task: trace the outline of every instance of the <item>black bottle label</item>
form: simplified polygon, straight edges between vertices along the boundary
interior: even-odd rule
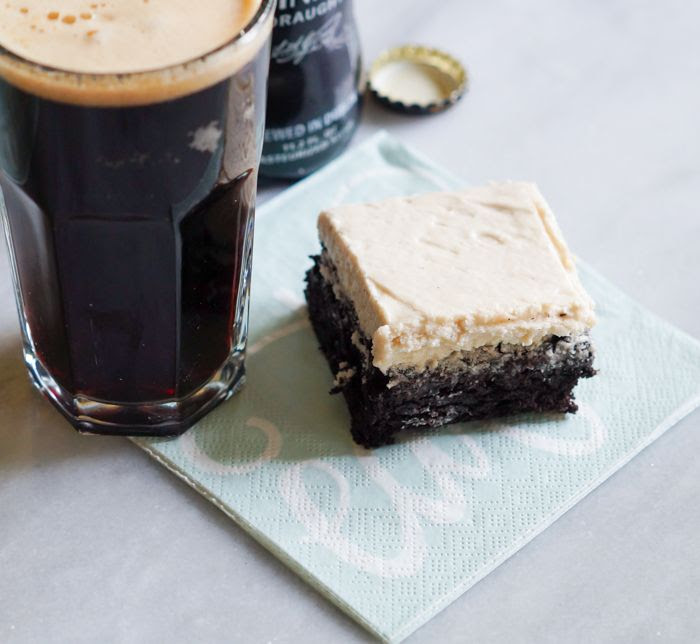
[[[283,0],[279,7],[274,27],[286,37],[278,41],[277,36],[270,56],[276,64],[301,64],[307,56],[323,49],[330,52],[348,48],[355,35],[345,28],[342,12],[337,10],[344,0],[319,0],[306,3],[300,2],[306,8],[296,9],[296,0]],[[303,33],[293,28],[305,24],[309,24],[309,29]],[[284,34],[283,30],[290,30]]]
[[[359,82],[360,68],[359,43],[350,0],[280,0],[276,14],[271,57],[267,120],[261,172],[270,176],[304,176],[335,156],[346,146],[357,126],[360,106]]]

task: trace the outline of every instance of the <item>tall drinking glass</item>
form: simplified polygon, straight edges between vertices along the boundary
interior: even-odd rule
[[[0,39],[0,213],[5,226],[23,338],[24,358],[34,384],[79,431],[99,434],[178,435],[239,388],[243,381],[257,172],[262,145],[269,47],[275,0],[247,0],[255,4],[247,21],[226,44],[186,62],[129,73],[80,72],[36,63]],[[45,18],[66,29],[100,17],[88,13],[72,16],[38,16],[34,32]],[[77,38],[100,38],[85,24]],[[105,14],[105,29],[115,21]]]

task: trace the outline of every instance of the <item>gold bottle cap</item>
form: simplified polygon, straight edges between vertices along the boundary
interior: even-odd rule
[[[384,52],[375,60],[369,72],[368,85],[370,93],[382,104],[397,111],[413,114],[430,114],[440,112],[455,104],[467,91],[468,79],[466,70],[460,62],[448,54],[439,50],[420,46],[409,46],[396,47]]]

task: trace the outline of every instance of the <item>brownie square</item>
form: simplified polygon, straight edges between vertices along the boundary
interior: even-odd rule
[[[577,279],[574,264],[549,208],[533,184],[507,183],[453,193],[443,193],[357,206],[345,206],[320,214],[319,223],[322,251],[307,274],[306,295],[311,322],[336,380],[333,392],[342,392],[349,410],[354,441],[369,448],[391,443],[397,432],[410,428],[432,428],[455,422],[498,417],[523,412],[576,412],[572,391],[579,378],[594,376],[593,351],[588,330],[594,324],[593,305]]]

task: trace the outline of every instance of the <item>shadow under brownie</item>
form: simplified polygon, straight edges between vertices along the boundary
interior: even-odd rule
[[[551,247],[563,255],[555,261],[565,263],[570,259],[552,216],[533,185],[507,183],[489,188],[462,192],[456,202],[453,195],[432,195],[406,200],[394,200],[370,206],[371,217],[362,222],[362,206],[347,206],[322,214],[319,225],[323,249],[306,276],[306,296],[311,322],[335,377],[334,392],[342,392],[350,412],[353,439],[367,448],[392,443],[397,432],[406,429],[433,428],[455,422],[498,417],[524,412],[576,412],[572,391],[579,378],[593,377],[593,350],[587,329],[593,324],[592,305],[572,270],[542,278],[556,287],[532,289],[532,298],[544,296],[546,313],[536,325],[539,337],[532,331],[533,321],[524,319],[517,334],[506,324],[518,315],[517,301],[506,312],[503,340],[480,344],[469,335],[474,331],[457,315],[455,326],[463,331],[463,341],[451,339],[444,348],[427,334],[406,340],[401,334],[416,321],[404,313],[412,288],[401,291],[401,276],[420,281],[431,264],[439,265],[443,257],[430,255],[442,242],[446,226],[455,235],[476,225],[468,213],[487,205],[481,216],[480,235],[493,235],[505,240],[535,230],[533,239],[541,234],[532,216],[545,221],[545,234],[517,261],[537,261],[534,250],[547,255],[540,266],[551,269]],[[411,234],[411,215],[398,220],[400,227],[391,239],[392,222],[374,235],[362,230],[363,223],[378,223],[376,218],[395,211],[421,216],[420,235]],[[519,211],[522,201],[533,208],[523,230],[508,230],[486,211]],[[386,262],[398,264],[412,257],[421,269],[409,266],[392,274],[393,283],[378,282],[382,275],[372,273],[380,250],[385,249]],[[380,302],[375,307],[389,325],[373,326],[362,290],[356,287],[364,281],[370,294]],[[389,290],[402,304],[400,317],[382,306],[381,296]],[[400,331],[382,349],[383,360],[377,361],[378,329],[386,336],[387,326]],[[470,285],[446,285],[439,271],[427,280],[445,291],[467,289]],[[392,242],[407,246],[422,238],[410,256],[391,253]],[[504,256],[495,252],[493,284],[500,285],[499,264]],[[427,329],[438,328],[434,319],[426,326],[426,311],[421,311],[421,322]],[[448,197],[449,210],[431,205]],[[392,363],[385,358],[396,346],[398,360]],[[567,297],[556,299],[567,287],[566,279],[572,279]],[[464,252],[469,253],[475,242],[461,244]],[[491,335],[498,339],[500,315]],[[331,254],[343,261],[343,275]],[[518,343],[518,332],[530,341]],[[464,302],[455,309],[458,314],[466,308]],[[359,319],[358,309],[364,313],[365,324]],[[436,320],[445,326],[445,315]]]

